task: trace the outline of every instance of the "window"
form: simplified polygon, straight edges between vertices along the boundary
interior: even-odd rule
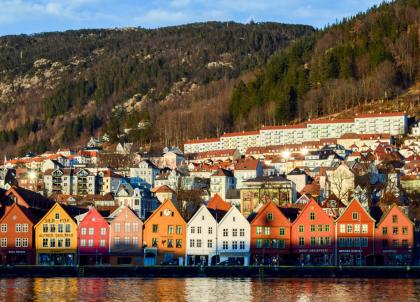
[[[131,228],[131,224],[128,222],[126,222],[125,225],[125,232],[128,233],[129,233]]]
[[[326,232],[330,232],[330,225],[325,225],[325,230]]]
[[[394,223],[398,223],[398,216],[396,215],[392,215],[392,222]]]
[[[310,227],[310,231],[313,232],[315,232],[315,225],[311,225]]]
[[[245,241],[240,241],[240,249],[243,250],[245,249]]]
[[[398,241],[399,240],[395,239],[393,240],[392,241],[392,247],[394,248],[398,248]]]
[[[55,213],[55,219],[58,220],[60,219],[60,213]]]
[[[50,238],[50,247],[55,247],[55,238]]]
[[[95,228],[91,227],[89,229],[89,235],[94,235],[94,229]]]
[[[169,248],[173,248],[173,239],[168,239],[168,242],[167,247]],[[198,244],[198,239],[197,242]]]
[[[128,236],[124,237],[124,245],[126,246],[130,246],[131,240],[130,242],[130,237],[126,237]]]
[[[7,224],[1,224],[1,232],[7,232]]]
[[[207,246],[208,248],[212,248],[212,241],[210,238],[207,242]]]
[[[345,224],[340,224],[340,233],[345,233],[345,226],[346,228]]]
[[[233,250],[237,250],[238,248],[238,242],[237,241],[233,241],[232,244],[232,248]]]
[[[212,227],[208,227],[208,234],[212,234]]]
[[[265,227],[264,230],[264,234],[266,235],[270,235],[270,227]]]
[[[81,234],[84,235],[86,235],[86,229],[84,226],[81,230]]]
[[[119,246],[120,244],[120,237],[115,237],[114,240],[114,244],[115,246]]]
[[[245,229],[241,228],[240,231],[240,236],[243,237],[245,236]]]
[[[388,228],[387,227],[383,227],[382,229],[382,233],[383,235],[387,235],[388,233]]]
[[[359,213],[357,212],[352,212],[352,219],[358,221],[359,219]]]
[[[133,232],[138,232],[139,228],[139,226],[137,222],[135,222],[131,225],[133,225]]]
[[[15,241],[15,247],[21,247],[22,243],[21,238],[16,238]]]
[[[93,239],[89,239],[88,241],[88,245],[89,247],[93,247]]]
[[[361,246],[363,247],[367,247],[368,245],[368,238],[361,238]]]
[[[368,225],[366,224],[362,224],[362,233],[367,233],[368,231]]]
[[[58,224],[58,231],[59,233],[63,233],[64,229],[64,225],[62,224]]]
[[[237,237],[237,229],[235,228],[236,229],[232,229],[232,235],[233,237]]]
[[[176,248],[182,248],[182,240],[180,239],[176,239]]]
[[[299,246],[304,246],[305,242],[304,237],[299,237]]]
[[[106,236],[106,228],[101,228],[100,231],[100,235],[104,236],[105,234]]]
[[[100,247],[105,247],[106,245],[106,241],[103,239],[101,239],[100,242]]]
[[[1,247],[7,247],[7,238],[1,238]]]
[[[168,225],[168,231],[167,229],[168,234],[173,234],[174,230],[174,229],[173,225]]]
[[[360,233],[360,224],[355,224],[354,227],[354,233]]]
[[[22,247],[28,247],[28,238],[22,238]]]
[[[70,238],[66,238],[65,241],[65,247],[70,247],[71,245],[71,243]]]
[[[70,233],[71,231],[71,225],[70,224],[66,224],[66,231],[65,229],[66,233]]]
[[[272,213],[268,213],[267,215],[267,219],[268,221],[272,221],[273,219],[273,214]]]
[[[48,238],[43,238],[43,247],[48,247]]]
[[[330,237],[325,237],[325,245],[329,246],[331,242]]]
[[[323,226],[322,225],[318,225],[318,231],[321,232],[322,232],[323,228]]]
[[[191,226],[190,230],[191,234],[194,234],[195,232],[195,227],[193,226]]]
[[[279,233],[281,236],[285,235],[285,228],[284,227],[280,227],[279,229]]]
[[[157,247],[158,245],[157,238],[152,238],[152,247]]]
[[[393,235],[398,235],[398,227],[393,227]]]
[[[324,246],[324,238],[322,237],[318,237],[318,245],[322,246],[323,244]]]
[[[408,248],[408,240],[407,239],[403,239],[402,242],[402,247],[404,248]]]
[[[349,224],[347,226],[347,233],[353,233],[353,225]]]
[[[182,234],[182,226],[181,225],[177,225],[176,228],[176,234]]]
[[[55,233],[56,229],[56,225],[54,224],[50,224],[50,233]]]
[[[228,250],[228,241],[223,241],[222,244],[222,248],[226,250],[227,248]]]
[[[299,225],[298,229],[299,227],[299,232],[302,233],[304,232],[304,226],[303,225]]]
[[[57,246],[60,247],[58,248],[63,247],[63,239],[58,239],[57,244]]]
[[[194,248],[195,246],[195,239],[190,239],[190,248]]]
[[[120,223],[115,223],[114,227],[115,233],[119,233],[120,231]]]
[[[21,229],[21,224],[16,224],[15,227],[15,231],[17,232],[21,232],[22,228]]]
[[[262,226],[257,226],[256,229],[256,234],[262,234]]]
[[[48,224],[43,224],[43,233],[48,233]]]
[[[80,241],[80,245],[83,247],[87,246],[86,245],[86,241],[87,240],[83,239]]]
[[[228,235],[228,229],[223,229],[223,237],[227,237]]]
[[[201,234],[202,232],[202,228],[203,227],[199,226],[197,228],[197,234]]]
[[[383,241],[382,239],[382,248],[384,249],[388,248],[388,242],[385,238]]]
[[[313,246],[315,245],[315,237],[311,237],[310,240],[310,245]]]
[[[402,234],[404,235],[408,235],[408,227],[402,227]]]
[[[159,232],[158,231],[158,225],[157,224],[153,224],[152,228],[152,232],[155,233]]]
[[[310,220],[315,220],[315,213],[314,212],[310,212]]]
[[[256,248],[262,248],[262,239],[256,239]]]

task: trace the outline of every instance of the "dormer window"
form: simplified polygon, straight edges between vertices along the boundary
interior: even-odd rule
[[[273,213],[268,213],[267,215],[267,219],[268,221],[272,221],[273,219]]]

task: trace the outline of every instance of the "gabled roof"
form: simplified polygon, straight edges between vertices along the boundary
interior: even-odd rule
[[[299,213],[299,214],[293,222],[292,224],[295,224],[303,214],[304,213],[306,212],[307,208],[311,205],[315,205],[315,206],[320,208],[320,212],[333,222],[335,221],[329,216],[329,215],[324,212],[320,206],[316,201],[315,199],[311,198],[311,200],[307,203],[305,205]]]
[[[209,201],[207,205],[207,208],[216,210],[220,211],[224,211],[226,212],[230,210],[231,206],[230,204],[225,201],[216,193]]]
[[[247,159],[239,161],[235,164],[235,171],[244,170],[256,170],[260,162],[259,160],[247,158]]]
[[[380,219],[377,223],[378,226],[383,222],[390,213],[392,210],[392,209],[396,208],[406,219],[410,221],[412,225],[416,224],[400,209],[398,205],[394,203],[391,207],[389,207],[387,211],[385,211]]]
[[[157,215],[162,208],[168,204],[169,204],[174,208],[174,212],[176,212],[181,219],[186,223],[185,219],[184,218],[173,203],[170,199],[166,199],[163,203],[160,204],[158,208],[154,210],[152,214],[144,221],[144,225],[145,224],[150,220],[156,215]]]
[[[273,201],[268,201],[270,202],[265,203],[258,211],[254,217],[252,217],[252,220],[249,220],[250,223],[263,215],[268,207],[274,207],[278,213],[282,216],[283,216],[284,220],[291,222],[288,219],[281,210]]]
[[[321,206],[323,208],[344,208],[347,206],[333,193],[325,200],[324,200]],[[332,202],[333,202],[337,203],[333,206]]]
[[[210,176],[221,176],[230,177],[234,177],[233,173],[232,172],[232,171],[221,168],[219,169]]]
[[[356,198],[353,198],[347,206],[343,212],[335,221],[338,222],[343,216],[353,203],[356,202],[360,207],[367,215],[373,222],[377,222],[376,221],[370,214],[362,205]]]
[[[161,185],[161,186],[154,188],[150,189],[150,193],[151,192],[156,194],[157,193],[175,193],[175,191],[171,189],[171,188],[166,185]]]

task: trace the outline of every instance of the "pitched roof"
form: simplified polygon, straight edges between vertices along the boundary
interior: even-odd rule
[[[247,158],[247,159],[242,160],[237,162],[235,165],[235,171],[240,170],[256,170],[260,162],[259,160]]]
[[[207,205],[207,208],[216,210],[221,211],[225,211],[227,212],[231,207],[231,205],[225,201],[216,193],[209,201]]]

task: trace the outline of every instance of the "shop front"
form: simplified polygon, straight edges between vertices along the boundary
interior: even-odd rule
[[[40,265],[51,265],[51,266],[55,265],[72,266],[77,264],[76,251],[44,251],[37,253],[37,264]]]
[[[334,260],[334,253],[332,249],[324,248],[315,249],[309,248],[308,249],[304,248],[305,249],[298,249],[295,254],[296,256],[297,264],[301,265],[318,266],[326,266],[334,264],[333,258]]]
[[[17,265],[30,265],[34,264],[34,252],[32,249],[22,250],[8,249],[10,250],[6,250],[0,251],[1,262],[2,264]]]
[[[243,265],[248,266],[250,262],[250,257],[249,253],[242,253],[239,252],[235,253],[221,253],[219,254],[220,258],[220,262],[218,263],[224,263],[227,265]]]
[[[344,266],[356,266],[365,265],[366,263],[364,254],[362,249],[338,249],[338,264]]]
[[[396,249],[394,250],[383,250],[384,264],[390,266],[406,266],[411,264],[412,262],[412,252],[410,251],[400,251]]]

